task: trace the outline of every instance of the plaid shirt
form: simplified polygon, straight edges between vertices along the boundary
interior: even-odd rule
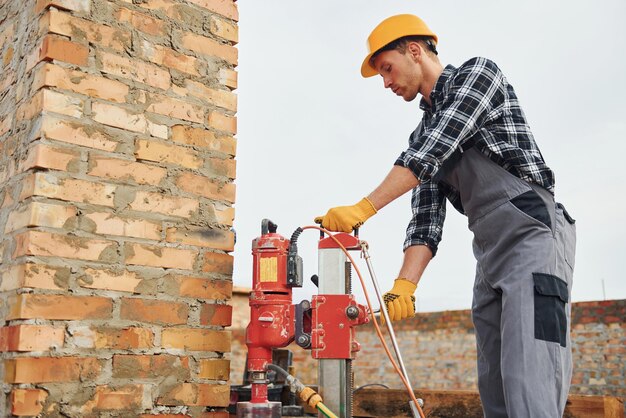
[[[554,175],[546,165],[531,132],[513,89],[495,63],[485,58],[472,58],[458,68],[448,65],[443,71],[430,95],[431,107],[422,98],[420,106],[424,113],[422,120],[409,139],[409,148],[400,155],[394,164],[409,168],[422,183],[412,193],[413,216],[408,226],[404,249],[414,245],[427,245],[435,255],[442,236],[442,229],[446,213],[445,198],[449,200],[458,211],[464,214],[458,191],[440,181],[448,162],[451,166],[461,152],[474,146],[494,162],[521,179],[540,185],[554,193]]]

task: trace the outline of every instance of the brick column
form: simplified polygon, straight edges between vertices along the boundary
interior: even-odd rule
[[[0,301],[3,398],[0,402],[0,416],[113,416],[224,417],[229,400],[229,365],[231,308],[233,231],[235,188],[236,77],[237,7],[232,0],[7,0],[0,2],[0,227],[3,233],[0,243]]]

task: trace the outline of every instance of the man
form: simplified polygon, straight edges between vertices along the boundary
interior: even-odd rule
[[[413,216],[407,228],[403,264],[391,290],[383,296],[392,321],[414,316],[414,293],[423,271],[436,253],[441,236],[447,198],[456,209],[468,216],[469,226],[474,235],[473,247],[477,263],[472,310],[477,342],[479,391],[486,417],[559,417],[563,414],[571,378],[570,301],[575,247],[574,221],[553,197],[554,177],[539,151],[513,89],[496,64],[484,58],[472,58],[458,68],[440,65],[436,52],[437,37],[420,18],[412,15],[397,15],[384,20],[373,30],[368,39],[369,53],[363,61],[361,72],[364,77],[381,74],[385,86],[409,103],[421,94],[422,121],[410,137],[409,146],[399,157],[383,182],[370,194],[355,205],[333,208],[315,221],[332,230],[351,232],[393,200],[412,189]]]

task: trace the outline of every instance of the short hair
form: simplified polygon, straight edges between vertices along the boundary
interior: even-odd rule
[[[369,60],[370,65],[372,65],[378,55],[385,51],[392,50],[396,50],[405,55],[409,42],[418,42],[425,48],[426,52],[434,56],[438,55],[435,42],[433,38],[428,36],[411,35],[409,36],[401,37],[389,43],[375,52]]]

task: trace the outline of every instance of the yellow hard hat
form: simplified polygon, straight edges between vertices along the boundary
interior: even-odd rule
[[[419,17],[409,14],[400,14],[388,18],[382,21],[370,34],[367,41],[368,53],[363,62],[361,68],[361,73],[363,77],[370,77],[376,75],[377,71],[370,65],[370,59],[376,52],[388,44],[402,37],[415,35],[418,36],[427,36],[432,37],[436,45],[438,38]]]

